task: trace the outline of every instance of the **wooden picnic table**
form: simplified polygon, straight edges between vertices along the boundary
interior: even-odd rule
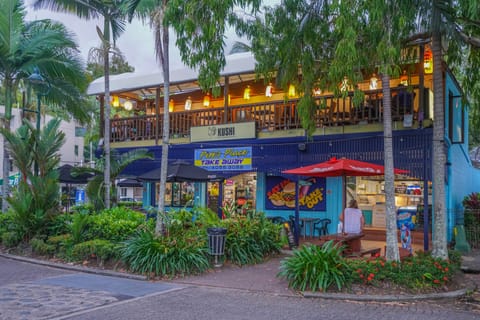
[[[322,242],[326,242],[332,240],[336,243],[340,243],[346,246],[345,253],[350,254],[355,254],[361,252],[361,239],[365,235],[362,233],[339,233],[333,234],[325,235],[321,237]]]

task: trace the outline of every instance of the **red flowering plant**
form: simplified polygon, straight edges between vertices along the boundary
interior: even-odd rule
[[[393,261],[387,261],[382,257],[371,259],[352,259],[348,262],[352,271],[351,273],[352,283],[382,287],[394,287],[402,288],[413,293],[434,291],[450,283],[454,274],[459,268],[459,260],[453,259],[448,261],[434,258],[429,253],[417,252],[414,256],[405,258],[401,262]]]

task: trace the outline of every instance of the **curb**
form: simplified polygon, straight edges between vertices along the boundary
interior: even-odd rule
[[[100,269],[84,267],[73,265],[58,263],[30,258],[8,254],[0,253],[0,257],[18,261],[50,267],[54,268],[67,270],[93,274],[107,276],[117,277],[136,280],[140,280],[144,281],[148,280],[146,276],[132,274]]]
[[[348,294],[326,293],[306,292],[302,292],[303,297],[308,298],[313,298],[332,299],[341,300],[364,301],[391,302],[406,301],[431,300],[446,299],[454,299],[462,297],[466,295],[470,291],[475,290],[472,288],[465,288],[459,290],[442,293],[438,293],[415,295],[364,295]]]

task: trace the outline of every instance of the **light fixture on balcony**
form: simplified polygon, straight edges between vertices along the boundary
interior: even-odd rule
[[[203,106],[205,107],[209,107],[210,105],[210,93],[209,95],[208,91],[204,97],[203,102]]]
[[[127,99],[124,104],[124,106],[125,110],[130,111],[133,109],[133,105],[131,101]]]
[[[174,110],[174,100],[172,99],[170,99],[168,106],[168,108],[169,112],[173,112]]]
[[[406,86],[408,86],[408,76],[406,70],[403,70],[403,72],[401,76],[400,77],[400,84]]]
[[[349,80],[347,76],[344,76],[344,77],[340,85],[340,90],[341,92],[345,92],[348,91],[349,87]]]
[[[294,85],[292,84],[290,84],[288,90],[288,96],[291,97],[295,97],[296,93],[296,90]]]
[[[427,74],[432,74],[433,72],[433,56],[431,51],[429,47],[427,46],[425,47],[424,56],[424,73]]]
[[[316,87],[311,91],[313,91],[313,95],[316,96],[318,96],[322,94],[322,90],[318,87]]]
[[[266,86],[265,95],[267,97],[272,97],[273,93],[273,87],[272,83],[270,83]]]
[[[369,89],[373,90],[378,89],[378,78],[377,78],[375,73],[373,73],[371,78],[370,79]]]
[[[192,105],[192,101],[190,96],[188,96],[185,102],[185,110],[191,110]]]
[[[244,100],[248,100],[250,99],[251,89],[249,85],[247,85],[247,86],[244,90],[243,98]]]
[[[112,96],[112,100],[111,100],[113,108],[114,107],[119,107],[120,105],[120,101],[118,96]]]

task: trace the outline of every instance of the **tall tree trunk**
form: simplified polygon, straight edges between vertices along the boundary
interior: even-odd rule
[[[161,56],[162,69],[164,81],[164,111],[162,143],[161,168],[159,197],[157,218],[155,232],[158,235],[162,235],[166,234],[164,221],[165,205],[165,198],[167,173],[168,165],[169,143],[169,87],[170,83],[169,78],[169,40],[168,27],[164,26],[162,34],[162,46],[160,54]]]
[[[6,139],[3,139],[3,168],[2,173],[3,177],[2,194],[2,212],[6,213],[8,209],[8,204],[6,200],[5,200],[9,193],[9,180],[10,166],[9,155],[7,147],[7,143]],[[12,104],[12,81],[8,77],[4,79],[5,93],[5,117],[3,123],[4,129],[10,131],[10,124]]]
[[[385,185],[386,207],[386,251],[385,255],[387,260],[399,260],[398,239],[397,233],[396,212],[395,202],[394,183],[393,145],[392,132],[391,102],[390,76],[387,74],[382,74],[383,111],[384,141],[384,173]]]
[[[432,35],[433,73],[434,106],[433,149],[433,224],[432,255],[437,258],[448,259],[448,253],[446,233],[446,219],[445,196],[445,166],[446,160],[444,139],[445,135],[444,130],[445,126],[444,113],[444,92],[441,37],[438,28],[434,28]],[[438,24],[439,18],[439,9],[434,6],[434,18]],[[425,211],[428,212],[426,207]]]
[[[104,25],[104,37],[103,41],[104,47],[104,66],[105,92],[104,135],[104,145],[105,167],[104,174],[105,196],[105,206],[108,210],[110,207],[110,191],[111,187],[110,176],[111,172],[110,153],[111,153],[110,146],[110,139],[111,135],[110,124],[110,120],[111,104],[110,99],[109,76],[109,62],[110,40],[110,22],[105,16]]]

